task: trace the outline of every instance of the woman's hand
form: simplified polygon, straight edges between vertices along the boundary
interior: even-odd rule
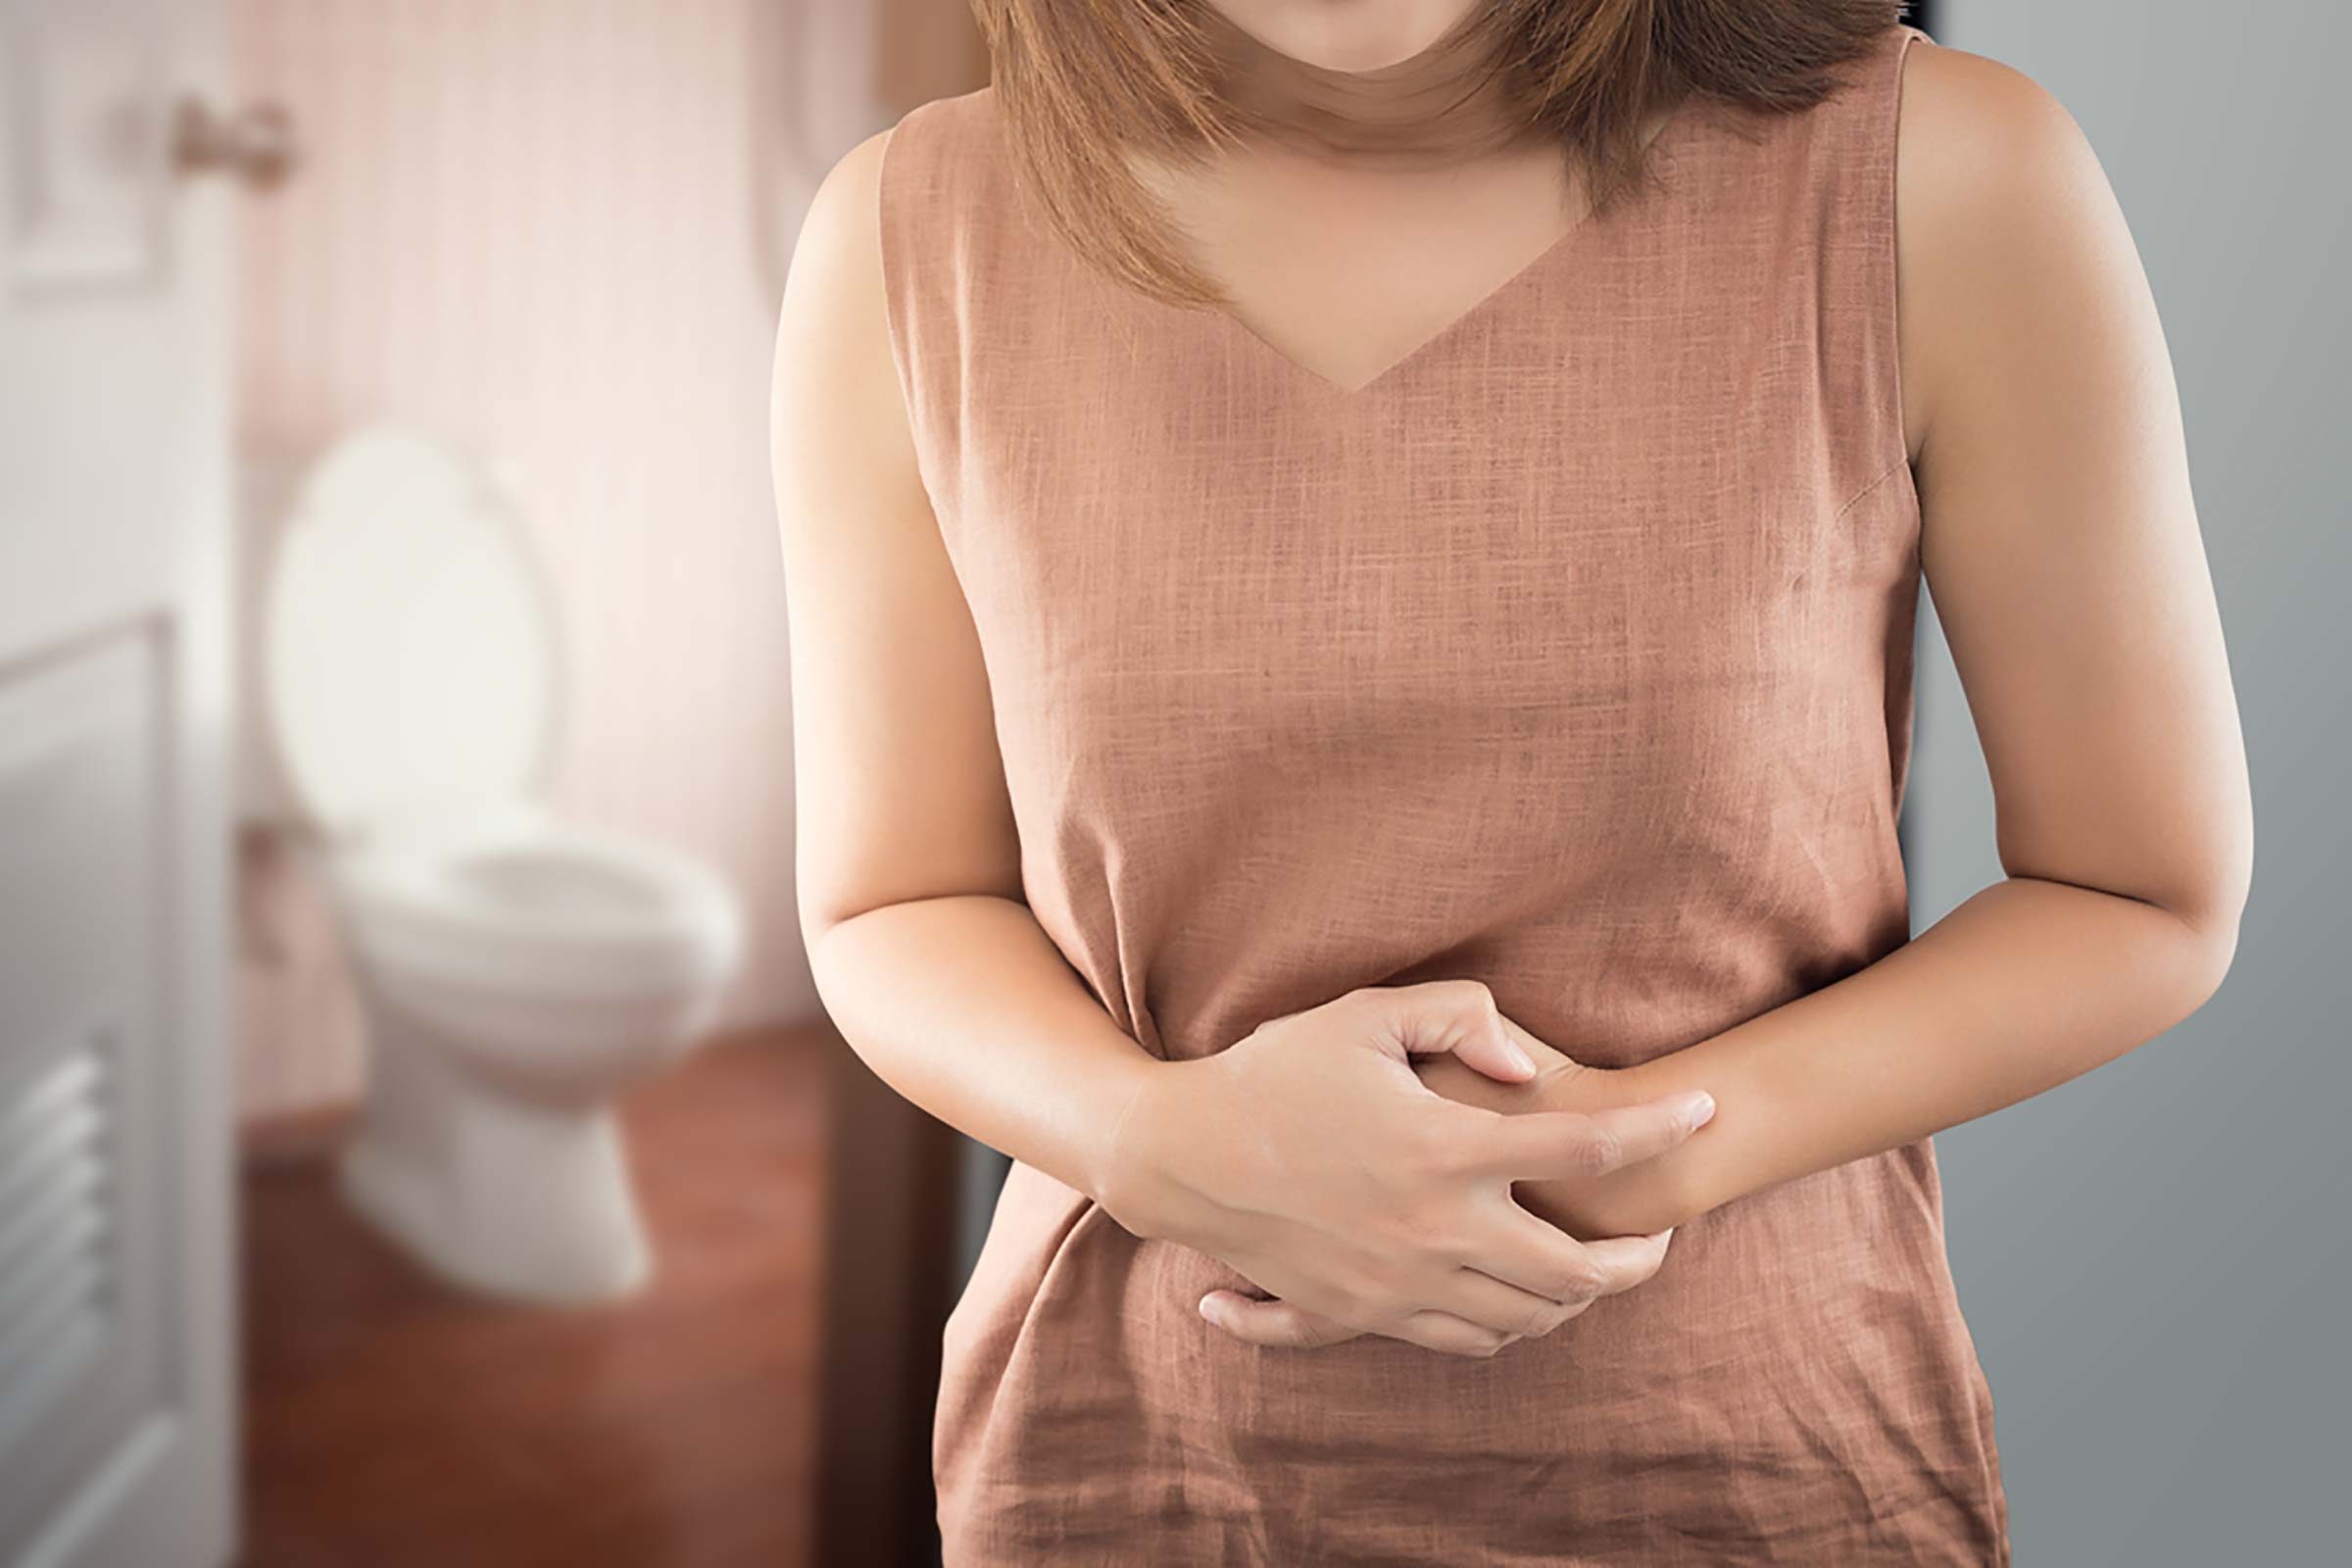
[[[1536,1064],[1536,1073],[1518,1082],[1499,1083],[1442,1056],[1415,1063],[1418,1076],[1432,1091],[1451,1101],[1505,1114],[1563,1110],[1595,1113],[1657,1100],[1667,1092],[1640,1068],[1610,1069],[1580,1063],[1505,1017],[1503,1028]],[[1672,1157],[1638,1161],[1591,1178],[1526,1182],[1514,1194],[1521,1205],[1576,1237],[1587,1240],[1668,1230],[1696,1212],[1680,1180],[1686,1160]]]
[[[1484,985],[1469,980],[1358,990],[1314,1009],[1272,1020],[1211,1057],[1162,1064],[1127,1103],[1116,1124],[1114,1167],[1102,1181],[1102,1205],[1134,1234],[1177,1241],[1216,1257],[1279,1298],[1269,1307],[1326,1320],[1348,1334],[1379,1333],[1450,1353],[1489,1355],[1521,1336],[1546,1333],[1598,1298],[1645,1281],[1663,1260],[1664,1235],[1579,1242],[1512,1200],[1513,1180],[1589,1180],[1679,1146],[1703,1119],[1696,1095],[1606,1110],[1504,1113],[1441,1099],[1414,1075],[1412,1055],[1444,1053],[1480,1075],[1513,1082],[1527,1077],[1511,1053],[1520,1043]],[[1287,1337],[1279,1320],[1258,1343],[1328,1343]],[[1201,1307],[1210,1316],[1229,1293],[1211,1292]]]

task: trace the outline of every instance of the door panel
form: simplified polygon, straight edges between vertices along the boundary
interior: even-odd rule
[[[233,1553],[226,911],[227,906],[228,634],[226,184],[174,179],[172,136],[178,104],[219,101],[224,84],[222,20],[215,0],[0,0],[0,1564],[52,1568],[216,1568]]]
[[[143,638],[125,635],[0,683],[0,1540],[30,1540],[51,1498],[175,1403],[158,1285],[166,1248],[158,1216],[174,1175],[173,1127],[159,1115],[163,1075],[150,914],[159,905],[151,829],[161,815],[152,660]]]

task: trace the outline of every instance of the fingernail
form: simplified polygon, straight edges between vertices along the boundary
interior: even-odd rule
[[[1514,1040],[1506,1034],[1502,1038],[1502,1044],[1505,1056],[1523,1072],[1533,1075],[1536,1070],[1536,1065],[1531,1055]]]
[[[1198,1302],[1198,1310],[1204,1320],[1220,1326],[1219,1307],[1212,1296],[1205,1296]]]
[[[1716,1104],[1711,1095],[1704,1092],[1698,1092],[1684,1102],[1684,1110],[1694,1130],[1705,1125],[1715,1113]]]

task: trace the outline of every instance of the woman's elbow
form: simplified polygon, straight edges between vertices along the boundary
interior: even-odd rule
[[[2162,905],[2182,927],[2180,955],[2176,961],[2176,971],[2186,994],[2183,1016],[2203,1006],[2220,989],[2234,962],[2251,887],[2251,842],[2248,834],[2242,854],[2222,858],[2183,895],[2169,899]]]

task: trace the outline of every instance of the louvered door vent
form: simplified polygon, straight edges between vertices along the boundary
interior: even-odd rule
[[[0,1105],[0,1466],[88,1370],[104,1343],[115,1259],[109,1243],[108,1101],[103,1058],[93,1051],[80,1051],[51,1066]]]

